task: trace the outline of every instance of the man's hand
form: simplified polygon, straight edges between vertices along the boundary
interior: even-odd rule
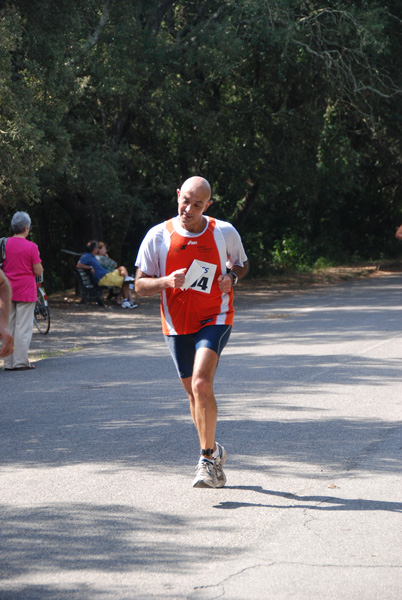
[[[188,268],[183,268],[173,272],[165,278],[168,284],[168,287],[175,288],[180,288],[184,286],[185,280],[185,276],[187,269]]]
[[[159,293],[168,288],[179,288],[183,287],[185,280],[185,276],[187,269],[183,268],[175,271],[166,276],[160,277],[152,277],[145,274],[138,268],[136,273],[135,284],[135,291],[140,296],[150,296]]]
[[[220,275],[218,278],[218,282],[220,291],[224,293],[229,293],[232,287],[232,277],[228,274],[224,274],[226,275]]]
[[[0,350],[0,357],[3,358],[12,354],[14,350],[14,339],[9,330],[8,327],[3,327],[0,331],[0,338],[2,338],[2,344]]]

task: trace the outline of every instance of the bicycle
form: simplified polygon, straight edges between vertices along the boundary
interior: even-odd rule
[[[45,335],[49,332],[50,326],[50,310],[48,304],[46,292],[42,286],[43,278],[42,276],[36,276],[37,294],[37,300],[35,305],[34,314],[34,323],[40,334]]]

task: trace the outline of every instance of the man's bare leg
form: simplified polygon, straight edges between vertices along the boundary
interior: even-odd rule
[[[190,401],[190,411],[199,436],[201,449],[212,450],[214,455],[207,457],[213,464],[201,460],[198,465],[196,478],[193,483],[193,487],[223,487],[227,480],[222,468],[226,460],[226,452],[223,446],[216,447],[215,436],[217,420],[217,407],[213,389],[213,382],[219,358],[215,352],[206,348],[201,348],[196,354],[193,372],[193,376],[181,380]]]
[[[213,389],[213,382],[218,362],[218,355],[212,350],[208,348],[200,348],[196,353],[192,377],[182,379],[182,384],[190,400],[190,411],[199,436],[200,446],[203,449],[216,449],[215,442],[215,435],[217,420],[217,407]]]

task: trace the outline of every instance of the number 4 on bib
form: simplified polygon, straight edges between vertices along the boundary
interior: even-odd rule
[[[195,288],[199,291],[203,291],[204,292],[208,290],[208,281],[209,281],[207,277],[201,277],[201,278],[197,280],[189,287],[194,288]],[[200,290],[197,289],[200,288]]]
[[[185,289],[190,288],[196,291],[209,294],[211,291],[212,285],[217,267],[216,265],[198,260],[194,260],[186,275]]]

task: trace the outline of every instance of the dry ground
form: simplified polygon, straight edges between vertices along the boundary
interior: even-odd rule
[[[160,330],[159,297],[140,299],[138,309],[123,309],[113,303],[107,303],[105,307],[99,307],[96,303],[81,304],[80,299],[76,298],[74,290],[69,291],[52,295],[49,299],[51,314],[51,327],[48,335],[42,337],[35,328],[30,351],[31,360],[36,361],[85,348],[97,344],[102,344],[127,336],[146,336],[147,332],[156,329]],[[235,288],[235,304],[238,308],[278,299],[282,296],[300,294],[315,288],[336,284],[353,279],[383,276],[389,272],[402,272],[402,262],[395,261],[377,265],[373,264],[363,266],[330,268],[307,274],[281,275],[273,276],[267,279],[246,279]]]

